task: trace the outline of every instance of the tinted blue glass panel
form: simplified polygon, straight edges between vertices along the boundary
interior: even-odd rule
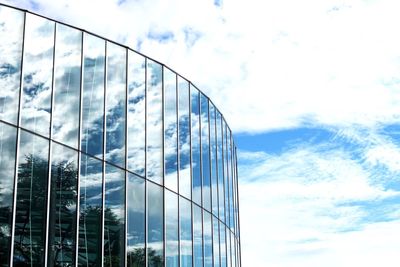
[[[129,173],[128,176],[127,201],[127,267],[145,266],[145,180],[142,178],[133,174]]]
[[[131,51],[128,51],[128,99],[127,122],[128,131],[127,154],[127,168],[132,171],[142,176],[145,176],[145,78],[145,58]]]
[[[70,146],[76,148],[78,147],[79,113],[80,106],[81,56],[82,32],[64,25],[56,24],[56,35],[55,68],[55,81],[53,95],[54,93],[53,122],[53,139]]]
[[[21,131],[19,150],[18,168],[17,189],[15,233],[14,246],[14,266],[44,266],[44,255],[45,237],[47,202],[48,164],[49,141],[24,131]]]
[[[179,159],[179,193],[184,196],[190,199],[191,197],[191,179],[190,156],[190,137],[189,100],[190,102],[189,93],[189,83],[181,77],[178,77],[178,124],[179,132],[178,145],[179,153],[178,151]]]
[[[180,208],[179,206],[180,214],[179,212],[180,219],[179,217],[180,227],[180,262],[181,266],[192,266],[192,220],[191,203],[187,200],[182,197],[181,196],[179,202]]]
[[[105,41],[91,35],[85,33],[84,38],[84,64],[83,77],[82,100],[82,111],[81,148],[83,152],[102,158],[103,158],[103,148],[104,102],[105,48]]]
[[[26,21],[25,37],[24,50],[24,64],[23,85],[21,117],[21,126],[45,136],[49,136],[51,104],[52,78],[54,38],[54,33],[55,23],[40,17],[30,14],[26,14]]]
[[[225,200],[225,223],[229,228],[230,216],[230,196],[229,187],[230,173],[230,169],[228,164],[228,160],[230,153],[228,149],[228,142],[227,135],[228,137],[227,129],[228,129],[226,124],[224,120],[223,121],[223,127],[222,125],[223,131],[223,154],[224,160],[223,158],[224,164],[224,180]]]
[[[73,266],[75,263],[76,226],[77,185],[78,165],[78,152],[58,144],[52,142],[51,169],[50,209],[49,212],[49,233],[48,266]]]
[[[9,255],[11,247],[11,234],[12,220],[13,200],[15,165],[16,141],[16,128],[12,127],[0,122],[0,227],[1,231],[0,238],[0,266],[8,266],[9,262]]]
[[[217,110],[216,117],[216,123],[217,145],[217,166],[218,188],[218,194],[219,214],[219,218],[223,221],[225,221],[225,209],[224,202],[225,198],[224,181],[224,161],[223,152],[222,125],[221,114]]]
[[[4,6],[0,6],[0,89],[0,119],[17,125],[17,119],[19,99],[21,69],[22,47],[23,33],[24,13]]]
[[[163,145],[163,135],[162,106],[162,69],[161,65],[148,59],[147,62],[147,117],[146,121],[147,129],[147,163],[146,170],[147,178],[159,184],[163,184],[163,155],[162,151]]]
[[[198,90],[192,86],[190,91],[191,97],[191,132],[192,158],[191,156],[192,164],[192,200],[197,204],[201,205],[202,192],[201,189],[202,184],[201,173],[201,158],[200,135],[200,116],[199,118],[200,110],[200,99]]]
[[[204,266],[210,266],[212,267],[213,261],[213,255],[212,251],[213,247],[212,240],[213,242],[212,235],[212,226],[211,215],[208,211],[203,211],[203,230],[204,248],[203,246],[204,252]]]
[[[194,259],[194,266],[197,267],[203,266],[203,239],[202,230],[203,232],[202,223],[202,210],[201,208],[194,204],[193,205],[193,243],[194,251],[193,255]]]
[[[148,194],[147,198],[148,202],[148,214],[147,227],[148,231],[147,244],[147,250],[148,266],[160,267],[164,265],[164,254],[163,249],[164,243],[163,210],[163,188],[151,182],[147,182],[147,190]]]
[[[164,67],[164,153],[165,175],[165,186],[172,190],[176,192],[178,191],[177,174],[178,163],[177,148],[177,105],[176,90],[177,92],[176,83],[176,74]]]
[[[81,153],[80,180],[80,200],[79,223],[79,236],[78,259],[78,266],[101,266],[102,260],[101,252],[102,250],[102,206],[103,198],[102,194],[103,182],[103,163],[96,159]]]
[[[116,167],[106,164],[105,171],[105,199],[104,222],[104,266],[125,266],[125,186],[125,171]]]
[[[215,126],[216,119],[215,108],[214,106],[210,101],[209,106],[210,129],[210,162],[211,168],[210,166],[211,174],[211,182],[212,204],[212,213],[216,216],[218,216],[218,188],[217,165],[217,151],[216,128],[216,124]]]
[[[213,228],[213,248],[214,262],[214,266],[220,266],[220,253],[219,234],[219,225],[218,220],[217,218],[213,216],[212,218]]]
[[[168,190],[165,190],[165,221],[166,241],[165,246],[166,252],[165,250],[166,260],[166,266],[179,266],[179,258],[178,235],[178,198],[176,194]]]
[[[107,45],[107,77],[106,100],[106,152],[105,159],[108,161],[121,167],[125,167],[125,130],[126,86],[126,49],[124,48],[108,42]]]
[[[220,228],[220,245],[221,263],[221,267],[225,267],[227,266],[226,249],[226,229],[224,224],[221,223],[219,224]]]
[[[201,161],[202,169],[202,191],[203,207],[211,212],[211,190],[210,169],[210,165],[209,134],[209,109],[208,100],[204,94],[200,94],[201,113],[200,115],[201,121],[200,126],[201,124],[201,148],[202,146],[201,153],[202,157]]]

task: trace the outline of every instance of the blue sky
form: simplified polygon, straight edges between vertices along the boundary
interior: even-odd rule
[[[6,3],[33,11],[66,22],[129,46],[164,63],[193,82],[211,98],[224,115],[233,131],[238,148],[243,266],[303,267],[336,266],[397,266],[400,228],[400,67],[399,2],[387,0],[325,0],[235,1],[149,0],[143,1],[15,0],[0,0]]]

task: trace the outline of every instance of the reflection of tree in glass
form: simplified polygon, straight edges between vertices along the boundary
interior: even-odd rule
[[[128,252],[128,260],[127,258],[128,263],[127,266],[132,267],[140,267],[145,266],[145,254],[146,250],[143,248],[136,248],[132,251]],[[153,249],[148,247],[147,251],[148,255],[148,265],[154,267],[159,267],[163,266],[163,260],[161,256],[156,254],[158,253]]]
[[[6,206],[4,207],[0,207],[0,248],[2,248],[0,251],[0,266],[7,266],[8,262],[8,253],[10,238],[10,231],[11,231],[10,227],[9,220],[11,213],[11,208],[10,206]],[[0,192],[4,192],[3,188],[0,187]]]

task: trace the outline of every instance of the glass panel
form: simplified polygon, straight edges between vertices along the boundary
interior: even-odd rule
[[[200,109],[199,96],[199,92],[196,88],[192,87],[191,88],[191,135],[192,155],[191,160],[192,158],[192,185],[193,189],[192,194],[192,200],[200,205],[201,205],[201,183],[202,185],[200,168],[201,167],[200,162],[200,122],[199,115]]]
[[[103,163],[96,159],[81,153],[80,182],[80,200],[79,237],[78,260],[78,266],[101,266],[102,236],[102,188],[103,183],[102,181]]]
[[[142,176],[145,176],[145,58],[131,51],[128,51],[128,111],[127,115],[128,133],[128,151],[127,168],[132,171]]]
[[[84,34],[84,63],[83,78],[82,101],[82,128],[81,132],[82,136],[81,148],[83,152],[102,158],[103,158],[103,134],[104,94],[104,85],[105,53],[105,41],[92,35]]]
[[[203,266],[203,250],[202,229],[202,209],[196,205],[194,203],[193,206],[193,232],[194,236],[193,239],[194,245],[193,243],[194,251],[194,267],[198,267]]]
[[[8,266],[10,249],[12,220],[13,200],[15,165],[16,141],[16,128],[12,127],[0,122],[0,227],[1,231],[0,238],[0,266]]]
[[[232,266],[231,263],[231,249],[230,244],[231,246],[230,239],[230,232],[228,227],[226,227],[226,240],[227,256],[227,264],[228,266]]]
[[[46,221],[47,199],[48,165],[48,155],[49,145],[48,140],[42,138],[23,131],[21,131],[18,165],[17,191],[16,214],[14,249],[14,266],[44,266],[44,255],[45,235]]]
[[[166,255],[166,266],[179,266],[178,231],[178,199],[176,194],[168,190],[165,190],[165,209],[166,215],[165,213],[166,241],[166,245],[165,243],[166,249],[165,253]]]
[[[212,227],[211,214],[203,209],[203,216],[204,222],[203,227],[204,227],[203,231],[204,243],[204,265],[207,266],[212,266],[213,260],[213,256],[212,251],[213,247],[212,242]]]
[[[81,54],[82,32],[57,23],[56,30],[56,35],[55,68],[54,102],[53,113],[53,139],[75,148],[79,147],[78,146],[79,114],[80,102],[81,64]]]
[[[177,178],[177,169],[178,165],[177,152],[177,117],[176,88],[176,74],[164,67],[164,153],[165,175],[165,186],[176,192],[178,191]]]
[[[26,14],[25,42],[24,47],[24,64],[23,87],[21,118],[21,126],[46,136],[49,136],[50,121],[51,103],[52,76],[54,37],[54,22],[42,18],[31,14]]]
[[[180,234],[180,266],[192,266],[192,220],[191,203],[187,200],[180,196],[179,202],[180,208],[179,206]]]
[[[233,202],[234,198],[233,191],[233,176],[232,157],[231,132],[229,128],[227,126],[227,142],[228,146],[227,151],[228,149],[228,169],[229,177],[228,181],[229,191],[229,211],[230,209],[229,216],[229,225],[231,230],[233,231],[234,229],[234,224],[233,217],[234,219],[233,212]]]
[[[75,151],[58,144],[52,143],[51,183],[50,196],[49,225],[49,237],[48,260],[48,266],[71,266],[75,265],[76,222],[77,187],[78,161],[78,153]]]
[[[106,100],[106,152],[105,159],[110,162],[122,167],[125,167],[125,132],[126,84],[126,49],[111,43],[107,43],[107,77]]]
[[[232,266],[236,266],[236,256],[235,245],[235,241],[233,233],[231,231],[231,254],[232,262]]]
[[[125,171],[116,167],[106,164],[105,169],[105,199],[104,222],[104,266],[124,266],[125,256],[124,247],[125,249],[125,227],[124,223],[125,217]]]
[[[127,266],[132,267],[145,266],[145,180],[133,174],[128,173],[127,203],[127,258]]]
[[[13,9],[2,6],[0,6],[0,87],[1,88],[0,93],[0,119],[17,125],[17,119],[19,99],[21,68],[21,64],[24,18],[24,13]],[[0,257],[7,261],[7,259],[1,256]]]
[[[225,243],[226,237],[226,231],[225,225],[220,222],[219,224],[220,228],[220,245],[221,263],[221,267],[225,267],[227,266],[226,251],[226,241]]]
[[[220,256],[219,249],[220,251],[219,242],[219,226],[218,219],[215,219],[217,218],[213,216],[212,218],[213,224],[213,248],[214,262],[214,266],[220,267]]]
[[[221,114],[217,110],[216,117],[216,123],[217,145],[217,162],[218,190],[219,216],[220,220],[225,221],[224,194],[224,174],[223,167],[224,169],[223,154],[223,146],[221,120]]]
[[[211,212],[211,192],[210,187],[211,189],[210,173],[209,138],[209,120],[208,99],[204,94],[200,94],[201,112],[200,116],[201,120],[201,142],[202,150],[201,148],[202,158],[201,162],[202,164],[202,180],[203,184],[202,188],[203,200],[203,207]]]
[[[217,146],[216,137],[216,131],[215,124],[216,118],[214,105],[210,102],[209,101],[210,115],[209,113],[210,123],[210,151],[211,177],[212,199],[212,213],[216,216],[218,216],[218,187],[217,166],[217,149],[216,144]]]
[[[148,232],[147,243],[147,250],[148,266],[153,267],[160,267],[164,265],[163,255],[163,243],[164,239],[163,222],[163,188],[157,185],[147,181],[147,186],[148,194],[147,198],[148,202],[148,215],[147,228]]]
[[[224,161],[224,177],[225,197],[225,223],[228,227],[229,226],[230,218],[230,194],[229,190],[230,170],[228,165],[228,161],[229,153],[228,148],[227,131],[227,127],[225,122],[223,119],[223,145],[224,153],[223,151]]]
[[[190,130],[189,107],[189,83],[181,77],[178,77],[178,109],[179,137],[178,141],[179,157],[179,194],[191,199],[191,184],[190,161]]]
[[[162,103],[162,66],[148,59],[147,64],[147,117],[146,121],[147,125],[147,166],[146,170],[147,178],[162,185],[163,177],[163,168],[162,164],[163,160],[162,149],[163,143],[162,138],[163,140]]]

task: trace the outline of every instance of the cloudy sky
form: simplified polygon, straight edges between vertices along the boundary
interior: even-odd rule
[[[242,266],[300,267],[397,266],[400,244],[400,87],[400,3],[395,0],[282,0],[276,1],[245,0],[169,0],[1,0],[1,2],[33,11],[87,30],[124,44],[167,65],[190,80],[207,94],[221,110],[235,134],[239,163],[242,243]]]

